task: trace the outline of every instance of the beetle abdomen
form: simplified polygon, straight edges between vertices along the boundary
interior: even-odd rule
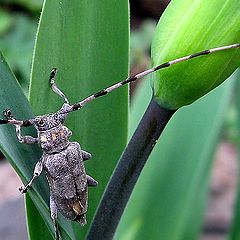
[[[76,220],[82,225],[86,225],[86,218],[85,214],[87,211],[87,179],[83,162],[80,145],[75,142],[71,142],[67,148],[62,151],[58,153],[50,154],[43,154],[43,163],[46,174],[49,182],[51,194],[58,209],[63,216],[71,220]]]

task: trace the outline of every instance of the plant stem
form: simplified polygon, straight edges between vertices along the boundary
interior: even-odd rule
[[[159,106],[153,97],[142,119],[118,163],[106,189],[103,197],[97,211],[87,238],[88,240],[103,239],[105,240],[112,239],[129,198],[140,174],[149,156],[164,128],[176,110],[168,110]]]

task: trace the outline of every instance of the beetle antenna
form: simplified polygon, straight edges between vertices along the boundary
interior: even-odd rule
[[[72,109],[67,112],[78,110],[88,103],[99,97],[103,96],[115,90],[116,89],[121,87],[128,83],[133,82],[149,74],[164,68],[166,68],[172,65],[192,59],[200,56],[205,55],[212,53],[240,47],[240,43],[236,43],[238,44],[234,44],[215,48],[207,50],[202,51],[197,53],[186,56],[170,61],[163,63],[157,66],[139,73],[133,76],[131,76],[124,80],[108,87],[96,93],[89,96],[78,103],[72,105]]]
[[[10,124],[17,125],[25,127],[31,126],[32,124],[33,123],[29,120],[19,120],[15,119],[12,115],[11,110],[7,109],[3,111],[3,113],[6,119],[0,119],[0,124]]]
[[[57,68],[53,68],[50,74],[49,82],[50,82],[52,90],[58,95],[65,100],[64,101],[64,102],[69,104],[69,102],[67,98],[63,92],[59,89],[55,82],[55,80],[57,72]]]

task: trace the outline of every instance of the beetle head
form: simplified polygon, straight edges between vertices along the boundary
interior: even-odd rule
[[[60,114],[57,111],[57,113],[42,115],[43,116],[38,116],[34,119],[33,120],[33,124],[35,128],[39,131],[45,131],[58,126],[61,124],[63,124],[65,119],[66,115]]]
[[[45,131],[58,126],[64,123],[65,119],[68,114],[68,110],[71,109],[71,105],[67,104],[69,103],[64,103],[60,109],[60,110],[55,113],[52,113],[40,116],[36,116],[36,118],[32,119],[32,123],[37,130],[40,131]]]

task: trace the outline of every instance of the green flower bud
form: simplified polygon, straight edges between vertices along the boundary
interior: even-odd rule
[[[205,50],[235,43],[240,43],[240,0],[234,0],[173,0],[165,11],[158,24],[152,45],[152,65],[156,66],[164,62]],[[216,87],[232,74],[235,69],[240,66],[240,48],[209,54],[174,65],[162,70],[153,73],[152,84],[155,98],[160,105],[169,109],[175,109],[190,104]]]

